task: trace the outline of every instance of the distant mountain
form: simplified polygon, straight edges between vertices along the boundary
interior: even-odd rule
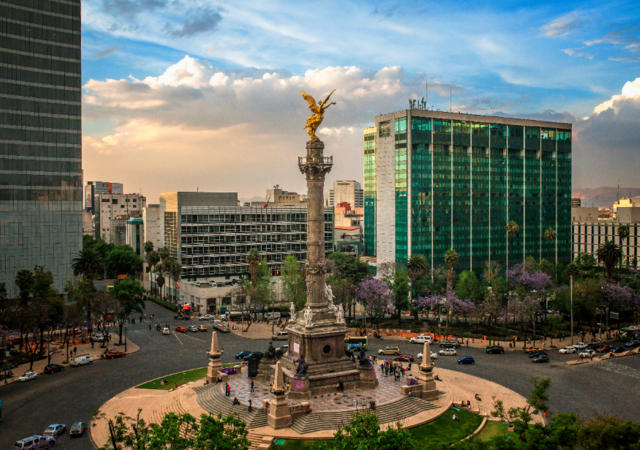
[[[241,203],[248,202],[264,202],[265,200],[265,198],[264,197],[254,196],[255,197],[247,198],[239,198],[239,199]]]
[[[612,207],[613,203],[619,199],[617,198],[630,197],[636,197],[640,196],[640,188],[620,188],[618,193],[618,187],[599,187],[597,188],[574,188],[572,198],[581,198],[581,206],[586,207]]]

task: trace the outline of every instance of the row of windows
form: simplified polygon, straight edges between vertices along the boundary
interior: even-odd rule
[[[62,132],[62,131],[47,130],[45,131],[36,129],[20,128],[11,128],[0,123],[0,135],[3,141],[32,141],[55,144],[70,144],[81,145],[81,133],[79,130],[70,132],[66,131]]]
[[[0,110],[0,125],[23,128],[39,128],[61,130],[73,130],[71,131],[81,132],[81,122],[80,118],[56,118],[19,114],[17,114]]]
[[[21,9],[34,13],[50,13],[51,17],[56,17],[60,15],[65,15],[73,17],[80,17],[80,0],[66,0],[62,1],[52,0],[4,0],[3,3],[7,5],[17,6]]]
[[[0,92],[6,94],[13,96],[27,97],[36,99],[55,100],[80,103],[81,99],[81,92],[77,90],[57,89],[50,87],[39,87],[22,84],[18,84],[11,82],[7,82],[0,80]]]
[[[34,69],[40,69],[58,72],[73,73],[81,74],[81,63],[72,61],[68,61],[37,55],[26,55],[4,50],[3,48],[0,48],[0,63],[11,65],[22,66]]]
[[[73,162],[56,160],[52,161],[43,161],[24,159],[4,158],[0,154],[0,170],[23,171],[36,171],[59,172],[71,172],[80,173],[82,170],[82,166],[80,161]]]
[[[74,45],[79,46],[81,41],[81,35],[71,32],[71,30],[65,30],[61,28],[48,26],[44,27],[26,23],[22,23],[19,21],[13,21],[5,19],[0,21],[0,35],[5,35],[21,36],[30,39],[49,42],[53,45],[57,43],[69,45]]]
[[[11,156],[17,156],[31,158],[43,157],[52,158],[68,158],[81,159],[81,154],[80,145],[74,146],[68,145],[44,144],[33,141],[27,141],[20,143],[12,143],[0,141],[0,157],[4,155]]]
[[[20,189],[3,189],[0,183],[0,201],[4,202],[9,201],[40,201],[44,202],[55,201],[67,201],[80,202],[82,198],[81,190],[42,190]]]
[[[80,61],[81,55],[81,49],[78,47],[71,47],[49,44],[38,41],[20,39],[14,36],[6,34],[0,34],[2,37],[2,48],[8,52],[17,52],[20,54],[30,54],[40,56],[46,58],[76,61]]]
[[[202,214],[198,215],[186,214],[181,214],[181,223],[211,223],[224,222],[228,223],[251,222],[307,222],[307,213],[266,213],[264,214]],[[325,214],[325,222],[333,222],[333,214]]]
[[[32,23],[38,25],[54,25],[57,27],[74,31],[81,31],[81,25],[80,21],[79,6],[74,10],[72,15],[64,14],[65,17],[59,17],[60,13],[44,14],[42,13],[44,5],[56,5],[52,2],[46,2],[38,1],[38,7],[32,8],[28,8],[17,6],[6,6],[6,2],[0,3],[0,17],[17,21]]]
[[[0,97],[3,110],[16,111],[21,111],[25,113],[32,113],[51,114],[77,117],[81,117],[81,104],[77,102],[67,102],[63,103],[58,101],[47,101],[40,99],[26,97],[22,98],[11,98],[19,96],[11,96],[3,95],[0,91]]]
[[[42,175],[12,174],[3,174],[0,180],[0,187],[9,185],[10,186],[28,186],[69,187],[81,187],[81,176]]]

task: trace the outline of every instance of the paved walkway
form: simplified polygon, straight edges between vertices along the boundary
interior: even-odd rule
[[[94,361],[102,359],[99,357],[108,349],[114,348],[124,352],[124,345],[120,346],[115,345],[118,341],[118,335],[112,332],[110,343],[103,347],[99,343],[95,342],[93,350],[90,343],[85,344],[71,345],[69,348],[69,354],[72,359],[76,355],[84,355],[89,354]],[[51,354],[51,362],[49,363],[47,358],[38,361],[34,361],[33,365],[33,369],[39,376],[43,374],[45,366],[49,364],[57,364],[63,365],[66,369],[70,365],[62,362],[67,360],[67,348],[60,349],[58,344],[55,352]],[[14,377],[7,380],[7,383],[5,384],[4,380],[0,381],[0,387],[17,381],[19,377],[29,370],[31,363],[26,363],[20,365],[12,370]],[[135,353],[141,349],[129,339],[127,341],[127,354]],[[74,347],[77,347],[77,352],[73,352]]]

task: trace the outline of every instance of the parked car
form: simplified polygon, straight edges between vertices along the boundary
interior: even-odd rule
[[[537,351],[539,352],[534,352],[529,354],[529,356],[532,360],[533,359],[539,356],[543,355],[548,356],[548,354],[544,351]]]
[[[545,350],[544,349],[539,347],[531,347],[523,349],[525,353],[532,354],[530,353],[535,353],[541,351]]]
[[[170,329],[166,327],[164,327],[162,331],[162,334],[165,335],[170,335]]]
[[[38,374],[34,371],[26,371],[22,376],[18,378],[18,381],[23,382],[29,381],[34,379],[38,377]]]
[[[52,374],[60,371],[64,371],[64,366],[57,364],[49,364],[45,366],[44,371],[45,374]]]
[[[182,333],[186,333],[187,332],[187,328],[184,326],[179,326],[175,328],[175,331]]]
[[[93,333],[91,336],[92,340],[98,342],[102,342],[106,340],[106,336],[104,334],[100,333]]]
[[[575,348],[581,350],[586,349],[588,345],[586,343],[582,342],[578,342],[578,343],[574,345]]]
[[[506,352],[505,351],[504,347],[500,346],[491,346],[486,349],[486,353],[489,354],[503,354]]]
[[[592,343],[587,345],[586,349],[591,349],[595,351],[596,349],[600,347],[601,344],[599,343]]]
[[[205,314],[203,315],[198,317],[198,319],[202,321],[203,320],[213,320],[214,318],[214,316],[210,314]]]
[[[459,348],[461,344],[460,341],[456,340],[449,340],[447,341],[442,341],[444,342],[440,343],[440,347],[444,347],[447,348],[452,346],[455,348]]]
[[[237,359],[243,359],[247,356],[251,354],[253,352],[246,350],[245,350],[236,354],[235,357]]]
[[[629,348],[633,348],[638,346],[639,344],[640,346],[640,341],[635,339],[624,344],[625,347]]]
[[[431,358],[432,359],[436,359],[438,358],[438,354],[432,351],[430,352]],[[417,357],[418,359],[422,359],[423,357],[423,353],[418,353]]]
[[[93,360],[88,353],[84,355],[80,355],[75,357],[71,359],[70,365],[73,367],[76,367],[89,364],[92,364]]]
[[[414,357],[410,355],[406,354],[401,355],[397,356],[396,356],[392,359],[395,361],[409,362],[413,362],[414,361]]]
[[[198,330],[198,327],[194,325],[192,325],[188,327],[188,331],[192,332],[196,332],[197,334]]]
[[[192,318],[188,315],[178,314],[179,315],[175,315],[174,318],[176,320],[189,320]]]
[[[70,436],[83,436],[85,432],[87,427],[85,423],[83,422],[76,422],[72,424],[72,425],[69,432]]]
[[[587,350],[583,350],[579,355],[579,358],[591,358],[596,355],[595,351],[592,349],[585,349]]]
[[[608,344],[604,344],[602,345],[595,350],[601,353],[607,353],[611,351],[612,347]]]
[[[125,357],[126,355],[125,353],[118,350],[112,349],[113,350],[109,350],[105,355],[105,358],[108,359],[112,359],[116,358]]]
[[[432,340],[431,336],[427,335],[419,335],[421,336],[413,337],[410,339],[410,343],[414,344],[422,344],[427,343],[431,344]]]
[[[611,353],[617,354],[622,353],[627,351],[624,347],[620,346],[617,346],[612,349],[611,348]]]
[[[246,362],[247,361],[254,356],[261,360],[264,356],[265,355],[261,352],[251,352],[251,353],[243,358]]]
[[[206,326],[200,325],[197,327],[198,331],[203,332],[207,332],[208,328]]]
[[[15,450],[30,450],[34,448],[44,448],[55,445],[55,438],[44,436],[38,435],[34,435],[15,442],[13,448]]]
[[[439,351],[439,354],[445,356],[456,356],[457,354],[455,348],[446,348]]]
[[[288,340],[288,331],[279,331],[272,335],[272,340]]]
[[[280,319],[281,317],[281,313],[279,312],[269,312],[264,314],[264,318],[267,320],[271,320]]]
[[[458,364],[470,364],[474,365],[475,364],[475,360],[473,357],[469,356],[466,356],[457,360]]]
[[[395,356],[400,355],[400,349],[397,347],[386,347],[378,350],[378,354],[381,355],[393,355]]]
[[[541,354],[532,359],[532,362],[535,363],[540,363],[549,362],[550,360],[548,355],[546,354]]]
[[[46,428],[43,434],[46,436],[52,436],[57,437],[61,435],[66,429],[66,425],[64,424],[53,424]]]
[[[562,354],[569,354],[574,353],[576,352],[576,348],[572,346],[566,346],[560,349],[559,348],[559,353]]]

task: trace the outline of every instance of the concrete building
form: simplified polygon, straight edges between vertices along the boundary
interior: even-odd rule
[[[71,263],[82,247],[82,221],[81,42],[81,0],[43,0],[26,2],[22,0],[3,0],[0,6],[0,79],[1,110],[0,119],[0,282],[6,283],[9,297],[18,295],[14,280],[19,270],[43,266],[53,274],[53,287],[62,293],[67,279],[72,278]]]
[[[95,231],[95,235],[110,243],[117,245],[125,245],[126,241],[126,222],[132,217],[142,217],[142,213],[143,209],[146,205],[146,198],[139,194],[98,194],[96,201],[96,205],[94,217]]]
[[[305,206],[307,201],[306,195],[302,195],[295,192],[284,191],[277,185],[270,189],[266,189],[266,203],[275,206]],[[252,202],[250,206],[261,206],[259,202]]]
[[[162,224],[159,204],[150,204],[143,208],[142,211],[143,229],[144,233],[143,242],[149,241],[153,243],[154,249],[157,250],[164,246],[164,237],[162,233]]]
[[[144,242],[143,218],[132,218],[127,220],[125,227],[126,227],[126,244],[130,247],[144,260],[145,258],[143,246]]]
[[[627,256],[632,258],[640,256],[640,207],[619,207],[615,219],[598,218],[600,213],[597,208],[572,208],[572,256],[574,260],[580,253],[596,254],[598,247],[607,240],[621,244],[618,232],[619,227],[624,225],[629,228],[630,236],[622,242],[623,256],[625,262]]]
[[[360,183],[354,180],[339,180],[334,182],[333,187],[329,192],[329,206],[335,206],[344,202],[348,203],[351,207],[355,208],[364,207],[364,192]]]
[[[571,207],[574,208],[580,208],[581,206],[581,199],[579,198],[572,198],[571,201]]]
[[[93,214],[95,210],[96,195],[103,194],[124,194],[123,184],[119,183],[115,183],[95,181],[85,181],[83,187],[83,195],[84,209],[89,211]]]
[[[444,264],[444,253],[454,247],[460,258],[456,269],[481,271],[488,260],[511,266],[529,257],[567,264],[571,259],[571,124],[411,109],[375,117],[375,131],[364,130],[365,202],[365,242],[368,256],[374,250],[378,263],[394,261],[406,262],[414,253],[424,255],[434,268]],[[519,224],[519,233],[510,239],[504,227],[510,220]],[[544,233],[549,227],[557,231],[557,239],[550,243],[544,239]],[[373,220],[366,218],[372,212]]]

